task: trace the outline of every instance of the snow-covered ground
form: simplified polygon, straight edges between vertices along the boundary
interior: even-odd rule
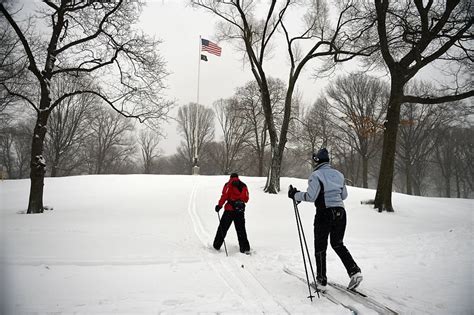
[[[55,208],[40,215],[23,215],[27,204],[29,180],[9,180],[0,182],[0,314],[47,313],[107,314],[207,313],[278,314],[282,313],[349,314],[348,310],[323,298],[309,302],[306,284],[283,272],[284,266],[304,272],[292,204],[286,195],[286,189],[276,196],[262,193],[265,178],[243,177],[250,189],[250,200],[246,211],[247,231],[254,254],[250,256],[240,254],[234,228],[230,229],[226,241],[229,257],[210,248],[219,221],[214,209],[227,176],[104,175],[45,179],[45,205]],[[360,290],[402,314],[474,314],[473,224],[474,200],[414,197],[394,193],[395,213],[378,213],[360,201],[373,198],[375,191],[349,187],[349,197],[346,203],[348,218],[345,242],[363,272],[364,278]],[[349,281],[342,264],[333,250],[328,248],[328,279],[345,284]],[[302,202],[299,206],[311,252],[314,205]],[[282,178],[281,186],[286,188],[290,184],[306,189],[306,180]],[[369,314],[374,312],[354,302],[360,313]]]

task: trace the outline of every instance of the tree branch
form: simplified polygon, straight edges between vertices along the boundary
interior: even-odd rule
[[[392,55],[390,53],[389,46],[387,38],[386,20],[386,16],[388,7],[388,0],[375,0],[376,13],[377,25],[377,29],[379,36],[380,44],[380,48],[383,58],[390,70],[395,66],[395,62]]]
[[[465,99],[474,96],[474,90],[473,90],[459,94],[442,96],[440,97],[423,97],[408,95],[403,96],[402,101],[403,103],[407,103],[430,104],[437,104],[456,101]]]
[[[18,97],[24,100],[33,107],[34,110],[38,113],[40,112],[38,108],[34,103],[33,101],[32,101],[27,97],[21,94],[11,91],[4,83],[0,83],[6,90],[9,94],[13,96]]]
[[[87,42],[98,37],[103,31],[103,26],[108,18],[108,17],[112,15],[119,9],[122,4],[124,0],[119,0],[119,1],[115,7],[110,11],[104,15],[98,26],[97,30],[94,34],[69,43],[62,47],[56,50],[54,54],[57,55],[70,48],[79,44]]]
[[[471,19],[465,26],[465,27],[460,29],[454,36],[450,38],[450,40],[443,45],[436,51],[434,52],[430,55],[422,59],[422,61],[416,64],[413,68],[414,71],[417,71],[433,61],[439,58],[440,57],[450,49],[463,35],[472,25],[473,23],[473,19]]]
[[[79,66],[75,68],[65,68],[53,71],[52,74],[53,75],[60,73],[75,72],[92,72],[98,69],[108,65],[113,64],[116,60],[118,56],[119,52],[123,50],[123,47],[119,47],[115,52],[114,56],[108,61],[103,63],[100,63],[93,61],[84,62]],[[80,68],[82,67],[80,66],[85,63],[97,63],[97,65],[93,67],[89,68]]]
[[[9,23],[15,31],[21,42],[29,60],[30,64],[28,68],[38,79],[41,83],[42,82],[44,81],[42,76],[37,66],[35,59],[28,42],[22,31],[5,8],[1,2],[0,5],[0,11],[5,17]]]

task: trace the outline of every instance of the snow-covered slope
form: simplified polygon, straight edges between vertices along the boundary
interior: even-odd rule
[[[45,204],[55,209],[40,215],[22,215],[26,207],[29,187],[29,180],[0,181],[0,314],[18,314],[31,312],[46,313],[51,312],[89,314],[120,313],[136,314],[177,313],[286,313],[349,314],[348,310],[323,298],[309,302],[306,284],[283,272],[284,266],[304,272],[292,204],[286,195],[286,188],[290,184],[305,190],[306,180],[282,178],[281,186],[285,189],[276,196],[261,192],[266,178],[242,177],[250,189],[250,200],[246,212],[247,231],[254,254],[250,256],[240,254],[234,228],[230,229],[226,241],[229,257],[223,251],[217,252],[210,247],[219,221],[214,208],[227,177],[215,176],[103,175],[56,178],[47,178],[45,186]],[[473,220],[474,202],[470,200],[414,197],[394,194],[395,213],[378,213],[360,201],[373,198],[375,191],[349,187],[349,198],[346,202],[348,221],[345,242],[363,272],[364,278],[360,290],[402,314],[470,314],[474,313],[473,292]],[[346,285],[348,278],[342,264],[332,250],[328,248],[328,279]],[[299,207],[312,253],[312,230],[314,206],[308,202]],[[361,314],[374,313],[369,309],[356,305]]]

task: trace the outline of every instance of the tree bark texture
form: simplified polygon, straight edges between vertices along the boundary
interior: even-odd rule
[[[44,212],[43,198],[44,178],[45,174],[46,164],[43,155],[44,141],[47,129],[46,127],[49,111],[41,111],[38,115],[33,136],[31,153],[30,166],[30,180],[31,182],[28,209],[27,214],[40,213]]]
[[[369,159],[365,156],[362,158],[363,168],[362,172],[363,180],[363,188],[368,188],[368,163]]]
[[[275,150],[274,155],[272,158],[270,168],[268,172],[267,180],[264,191],[268,193],[277,194],[280,190],[280,183],[281,161],[281,156],[278,152],[278,150]]]
[[[413,195],[412,184],[412,182],[411,167],[409,159],[407,159],[405,168],[406,182],[406,193],[409,195]]]
[[[400,112],[401,100],[403,96],[403,84],[394,83],[392,78],[392,87],[386,119],[384,125],[385,129],[383,141],[383,147],[381,163],[375,199],[375,207],[380,212],[384,211],[393,212],[394,210],[392,206],[392,190],[394,171],[396,148],[396,142],[400,117]]]

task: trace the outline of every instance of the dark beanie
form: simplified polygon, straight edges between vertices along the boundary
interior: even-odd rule
[[[329,154],[326,148],[321,148],[317,153],[313,153],[313,160],[317,163],[329,162]]]
[[[231,173],[230,178],[234,178],[238,177],[238,174],[236,173]]]

